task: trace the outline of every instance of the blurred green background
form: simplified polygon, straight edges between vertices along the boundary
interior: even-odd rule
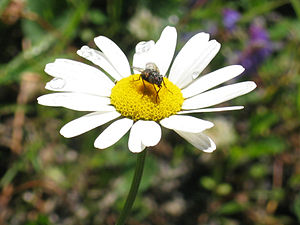
[[[66,139],[59,134],[59,130],[65,123],[83,114],[66,109],[41,106],[37,104],[36,98],[45,93],[44,84],[51,79],[43,70],[46,64],[62,57],[87,62],[76,55],[76,50],[86,44],[96,49],[93,38],[99,35],[104,35],[116,41],[131,61],[135,45],[142,40],[157,39],[165,25],[176,26],[178,33],[177,52],[192,35],[202,31],[208,32],[223,45],[219,53],[206,70],[207,72],[232,64],[241,64],[248,70],[236,80],[254,80],[259,86],[254,92],[234,100],[229,104],[246,105],[245,109],[237,112],[209,113],[198,115],[214,122],[216,126],[207,132],[217,144],[217,149],[213,154],[203,153],[172,132],[163,129],[163,138],[157,146],[149,150],[139,194],[128,222],[129,225],[203,225],[291,225],[300,224],[300,29],[300,0],[243,0],[239,1],[203,0],[151,0],[106,0],[0,0],[0,187],[0,224],[19,225],[77,225],[114,224],[120,213],[130,185],[134,169],[136,156],[127,150],[128,135],[108,150],[95,150],[92,143],[104,128],[98,128],[76,138]]]

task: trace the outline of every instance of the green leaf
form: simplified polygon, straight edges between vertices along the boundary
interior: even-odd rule
[[[216,186],[216,181],[211,177],[204,176],[206,177],[202,177],[200,181],[201,185],[206,189],[209,190],[213,190]]]
[[[250,175],[255,178],[263,178],[267,173],[268,169],[266,165],[264,164],[257,164],[259,163],[255,164],[250,168]]]
[[[216,193],[219,195],[225,196],[231,193],[232,189],[231,185],[227,183],[221,183],[223,184],[219,184],[216,189]]]
[[[219,210],[218,211],[219,214],[225,215],[229,215],[237,213],[243,211],[245,207],[236,202],[232,201],[233,202],[230,202],[223,204]]]
[[[275,113],[268,111],[266,111],[255,115],[252,117],[251,118],[251,123],[250,121],[251,127],[251,133],[254,135],[263,135],[268,133],[272,125],[273,125],[279,121],[279,116]]]
[[[91,10],[89,10],[88,16],[91,22],[97,25],[101,25],[105,23],[107,20],[107,18],[101,11],[93,9]]]
[[[51,225],[51,224],[47,216],[45,215],[39,215],[37,219],[32,221],[28,221],[28,222],[24,224],[26,225]]]
[[[230,152],[231,162],[231,166],[235,166],[234,165],[243,163],[248,160],[270,155],[272,156],[280,153],[285,150],[286,146],[287,145],[285,141],[279,137],[270,137],[263,139],[254,141],[243,147],[241,146],[237,146],[233,148]]]

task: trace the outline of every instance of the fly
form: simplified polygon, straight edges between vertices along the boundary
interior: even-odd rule
[[[140,68],[136,67],[133,67],[133,69],[138,71],[141,72],[139,79],[142,79],[143,84],[145,89],[146,87],[144,81],[146,81],[152,84],[156,92],[156,103],[159,98],[158,94],[162,87],[162,83],[166,87],[165,83],[163,79],[163,75],[161,75],[159,70],[155,63],[147,63],[145,69]],[[155,83],[158,87],[158,91],[155,87]]]

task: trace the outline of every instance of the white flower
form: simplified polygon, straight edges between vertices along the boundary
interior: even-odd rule
[[[209,153],[216,149],[214,142],[201,132],[213,126],[211,122],[184,114],[242,109],[244,106],[238,106],[211,108],[210,107],[250,92],[257,86],[251,81],[242,82],[212,89],[217,86],[241,74],[245,69],[239,65],[234,65],[225,67],[205,75],[199,76],[204,69],[214,57],[220,49],[220,44],[214,40],[209,40],[209,35],[205,33],[198,33],[187,42],[175,58],[167,79],[166,75],[174,55],[177,38],[176,28],[166,27],[163,31],[158,41],[140,42],[136,47],[136,52],[133,58],[134,73],[138,73],[137,68],[145,68],[147,63],[154,63],[164,77],[161,86],[146,81],[139,74],[132,75],[131,68],[125,55],[119,47],[111,40],[103,36],[96,37],[94,41],[101,51],[94,50],[85,45],[76,53],[99,66],[102,70],[79,62],[66,59],[58,59],[46,65],[45,72],[55,78],[46,84],[46,89],[60,92],[44,95],[38,98],[38,104],[50,106],[59,106],[79,111],[90,111],[90,113],[72,121],[63,126],[60,132],[63,136],[69,138],[79,135],[104,124],[113,121],[98,137],[95,141],[94,146],[101,149],[109,147],[115,143],[130,130],[128,145],[130,151],[137,153],[142,151],[147,146],[154,146],[161,140],[161,126],[168,128],[173,130],[197,148]]]

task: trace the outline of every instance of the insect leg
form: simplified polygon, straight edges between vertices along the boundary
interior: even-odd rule
[[[154,83],[153,86],[156,92],[156,104],[158,99],[159,99],[159,95],[158,94],[161,89],[161,85],[157,91],[156,89]]]
[[[136,80],[133,79],[133,81],[139,81],[141,78],[141,76],[138,76],[140,77]]]
[[[143,91],[143,96],[141,97],[144,97],[145,93],[146,86],[143,78],[142,80],[144,88]],[[140,77],[139,80],[141,77],[140,75]]]
[[[164,78],[162,81],[164,85],[169,92],[173,94],[167,87],[164,81]]]

